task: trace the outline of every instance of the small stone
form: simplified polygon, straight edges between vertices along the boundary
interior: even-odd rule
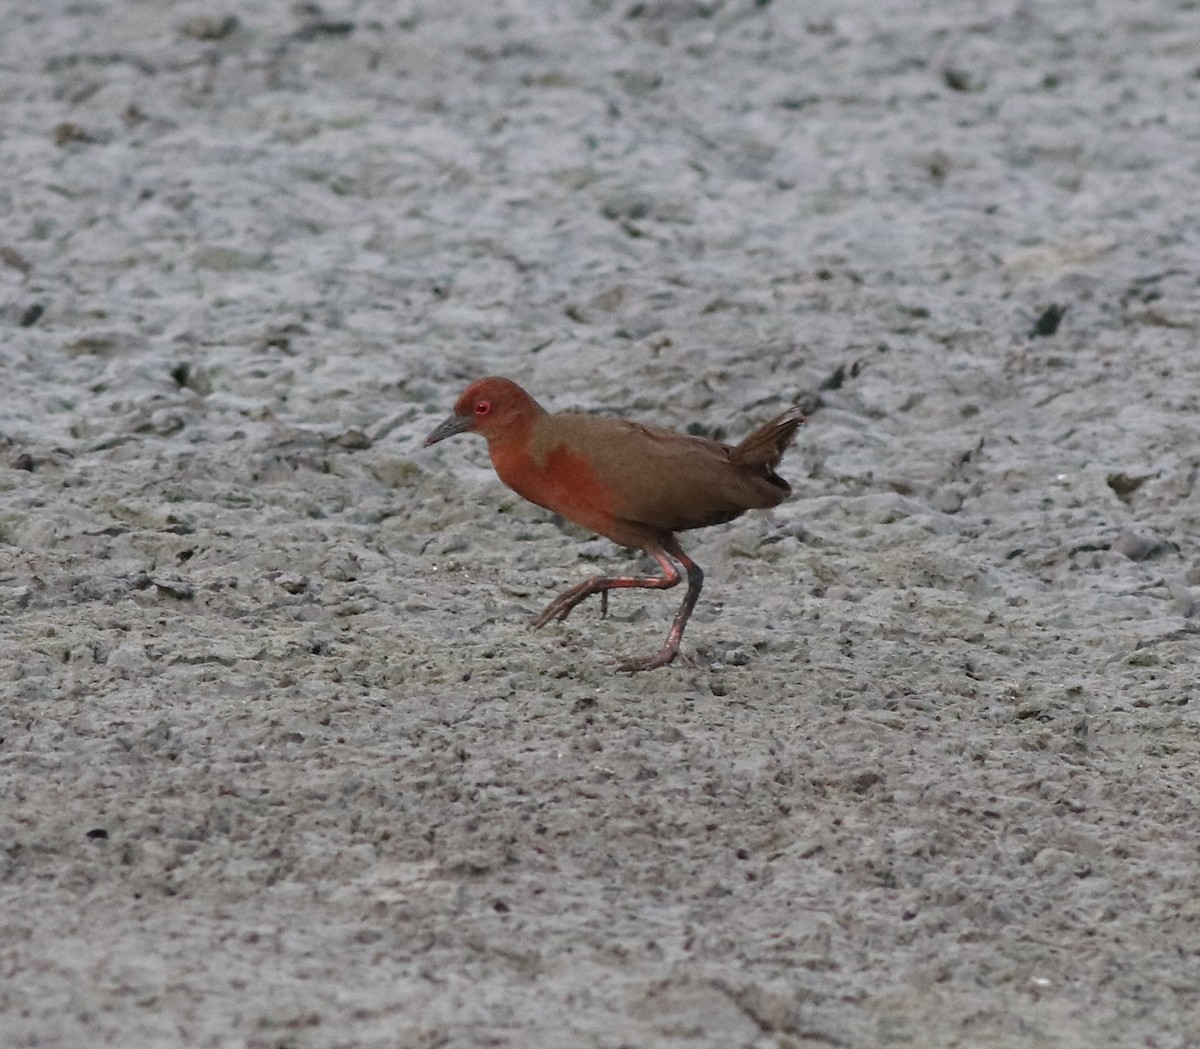
[[[236,16],[229,14],[223,15],[196,15],[185,20],[180,27],[180,33],[184,36],[201,41],[214,41],[222,39],[228,36],[237,28],[238,22]]]
[[[1030,338],[1051,336],[1055,334],[1068,309],[1066,305],[1051,304],[1040,313],[1029,333]]]
[[[180,600],[191,600],[194,596],[194,587],[189,583],[183,580],[161,579],[154,579],[153,583],[160,595]]]
[[[96,141],[94,137],[79,124],[72,122],[62,122],[55,126],[52,133],[55,144],[61,147],[73,144],[91,143]]]
[[[198,248],[193,252],[192,261],[195,268],[221,272],[228,272],[258,268],[264,261],[262,254],[251,254],[235,248],[219,246],[208,246]]]
[[[111,650],[104,662],[110,669],[132,673],[145,671],[150,663],[143,645],[126,643],[117,646]]]
[[[1139,562],[1158,558],[1171,553],[1178,553],[1179,548],[1176,544],[1151,533],[1138,533],[1128,529],[1121,532],[1111,546],[1112,551],[1123,555],[1131,560]]]
[[[343,449],[350,451],[368,450],[372,447],[373,442],[365,433],[356,429],[350,429],[334,438],[333,443]]]
[[[295,573],[283,573],[275,578],[276,583],[289,593],[298,594],[305,592],[310,587],[310,578],[306,575]]]
[[[960,492],[952,488],[942,488],[935,492],[930,499],[931,508],[941,513],[948,514],[955,514],[961,510],[963,503],[963,496]]]
[[[1147,481],[1153,478],[1154,474],[1132,475],[1121,472],[1108,474],[1107,483],[1110,489],[1124,502],[1128,504],[1131,500],[1131,496]]]

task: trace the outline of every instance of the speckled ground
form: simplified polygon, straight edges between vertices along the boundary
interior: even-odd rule
[[[1200,1047],[1200,615],[1200,164],[1200,8],[1188,1],[795,4],[744,0],[248,3],[9,0],[0,37],[0,1035],[5,1047],[548,1047],[738,1049],[914,1047]],[[510,374],[554,408],[577,406],[735,438],[796,400],[814,410],[783,470],[797,494],[775,512],[686,537],[709,580],[685,640],[692,664],[630,677],[613,661],[660,644],[678,596],[626,593],[535,634],[526,620],[566,584],[631,558],[525,504],[498,484],[476,439],[419,447],[468,379]]]

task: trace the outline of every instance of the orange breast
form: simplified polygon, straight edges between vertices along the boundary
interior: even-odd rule
[[[540,463],[525,450],[493,445],[490,450],[494,467],[501,480],[525,499],[559,514],[579,525],[611,538],[615,523],[615,510],[618,505],[618,498],[611,488],[600,481],[586,456],[571,451],[564,445],[555,446]]]

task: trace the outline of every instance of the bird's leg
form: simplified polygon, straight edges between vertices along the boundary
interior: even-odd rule
[[[651,670],[671,663],[678,654],[683,632],[700,594],[703,582],[704,574],[700,567],[687,556],[673,537],[667,547],[671,555],[685,567],[688,581],[687,590],[682,603],[674,619],[666,641],[658,653],[648,657],[623,660],[620,664],[620,669],[631,672]]]
[[[600,593],[603,601],[611,589],[636,588],[668,589],[678,584],[683,577],[671,558],[683,565],[687,575],[687,590],[662,648],[652,656],[622,660],[619,665],[621,669],[631,672],[655,669],[669,664],[677,657],[685,627],[701,592],[704,574],[700,567],[686,555],[673,536],[668,536],[662,547],[648,550],[664,571],[662,577],[594,577],[578,584],[557,597],[532,623],[536,630],[552,620],[563,621],[576,606],[593,594]]]
[[[667,589],[676,585],[683,579],[681,574],[663,550],[650,550],[663,570],[663,576],[637,577],[593,577],[580,583],[561,594],[545,608],[543,612],[531,622],[536,630],[553,620],[564,621],[574,608],[591,595],[598,593],[605,596],[610,589],[639,588]]]

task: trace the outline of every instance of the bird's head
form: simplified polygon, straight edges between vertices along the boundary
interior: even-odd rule
[[[427,447],[456,434],[467,432],[478,433],[490,441],[525,432],[542,410],[535,400],[519,385],[505,378],[492,376],[478,380],[470,385],[460,396],[451,415],[440,424],[425,440],[423,446]]]

